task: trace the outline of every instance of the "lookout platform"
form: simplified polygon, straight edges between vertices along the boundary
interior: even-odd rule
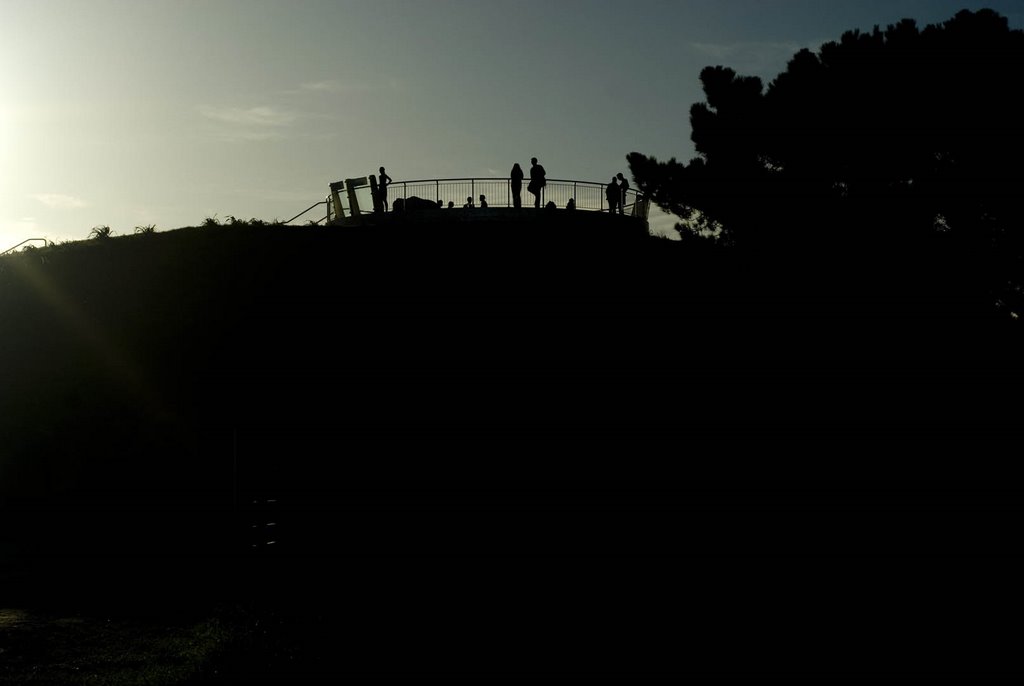
[[[331,194],[321,203],[327,207],[323,223],[339,226],[361,226],[400,221],[457,223],[522,223],[545,222],[553,218],[572,223],[588,223],[611,220],[646,231],[649,199],[632,187],[625,191],[621,210],[611,215],[606,196],[606,183],[550,178],[540,192],[540,207],[534,207],[534,196],[524,187],[521,194],[522,207],[515,207],[510,178],[466,178],[426,179],[391,182],[382,192],[374,175],[330,183]],[[487,207],[480,206],[481,195],[486,201]],[[607,220],[596,220],[602,213]]]

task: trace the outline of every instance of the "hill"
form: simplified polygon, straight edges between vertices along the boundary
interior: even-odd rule
[[[654,621],[658,605],[694,613],[688,636],[725,622],[713,597],[733,593],[730,612],[782,612],[770,599],[782,591],[805,611],[830,584],[860,580],[878,555],[901,561],[901,574],[930,574],[929,590],[965,568],[946,564],[965,555],[1003,555],[1017,492],[1006,484],[1003,450],[1017,420],[1001,392],[1020,384],[1015,322],[988,318],[958,303],[955,292],[855,289],[840,266],[795,267],[698,245],[655,239],[610,216],[575,225],[560,214],[536,223],[435,224],[397,220],[364,228],[218,226],[72,243],[0,259],[0,364],[2,368],[0,491],[7,553],[24,562],[19,580],[41,597],[126,605],[263,592],[289,607],[349,609],[380,629],[372,598],[390,594],[389,613],[442,613],[433,593],[466,625],[456,633],[489,661],[507,654],[470,629],[482,626],[506,646],[513,628],[476,612],[480,597],[518,622],[565,603],[568,653],[584,661],[591,645],[620,646],[620,669],[673,641]],[[875,604],[893,601],[888,582],[876,578],[855,596]],[[842,561],[830,577],[805,578],[807,556]],[[877,283],[906,283],[924,273],[888,275],[876,264]],[[780,562],[757,570],[754,587],[746,569],[767,557]],[[645,586],[641,608],[623,590]],[[416,654],[437,656],[438,642],[426,641]],[[353,605],[353,583],[370,593]],[[627,639],[619,630],[625,625],[644,627]]]

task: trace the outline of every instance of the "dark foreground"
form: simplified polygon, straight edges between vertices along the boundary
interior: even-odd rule
[[[128,551],[119,559],[65,556],[37,562],[29,578],[7,579],[5,598],[53,621],[30,636],[0,627],[7,682],[20,683],[32,674],[60,674],[70,683],[137,683],[132,675],[150,674],[154,683],[319,683],[338,680],[520,681],[539,678],[566,681],[677,679],[859,682],[884,676],[903,681],[994,678],[1014,674],[1015,635],[1000,618],[1019,607],[1020,558],[1013,546],[1020,505],[1015,493],[948,494],[925,500],[908,493],[859,498],[735,497],[722,493],[699,504],[680,491],[628,503],[621,492],[593,498],[590,509],[518,507],[501,512],[449,498],[447,513],[422,503],[394,511],[321,509],[331,523],[279,536],[275,545],[236,558],[177,555],[140,559]],[[76,681],[78,664],[112,681]],[[279,511],[280,524],[303,528],[302,518]]]
[[[413,232],[395,239],[294,230],[223,229],[150,236],[55,253],[3,276],[3,535],[2,607],[83,623],[42,624],[33,639],[0,627],[6,679],[30,683],[40,664],[71,679],[67,664],[109,655],[111,681],[124,665],[176,665],[152,683],[284,683],[359,680],[639,680],[680,676],[821,681],[998,677],[1013,669],[1014,646],[1003,620],[1020,610],[1021,558],[1014,545],[1022,500],[1012,474],[1021,375],[1015,324],[983,317],[949,280],[923,288],[940,270],[805,269],[682,253],[661,241],[524,237],[500,226],[441,242]],[[67,657],[96,617],[122,623],[92,650]]]

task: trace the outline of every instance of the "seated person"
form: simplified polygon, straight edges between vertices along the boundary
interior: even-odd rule
[[[484,208],[488,207],[488,205],[484,194],[479,195],[480,204],[480,208]]]
[[[473,198],[471,196],[467,197],[467,202],[462,206],[465,208],[473,208],[474,206]]]

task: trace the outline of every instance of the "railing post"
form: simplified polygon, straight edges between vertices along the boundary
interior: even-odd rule
[[[383,200],[379,191],[376,175],[371,174],[367,176],[370,186],[373,212],[379,214],[384,212]]]
[[[339,190],[344,186],[343,182],[330,183],[331,196],[334,204],[335,218],[339,220],[345,217]]]
[[[354,217],[358,217],[360,213],[359,203],[356,194],[356,189],[368,185],[368,181],[366,177],[361,177],[354,179],[345,179],[345,187],[347,188],[350,205],[350,214]]]
[[[440,196],[439,187],[439,180],[435,179],[435,199],[437,200],[441,200]]]

